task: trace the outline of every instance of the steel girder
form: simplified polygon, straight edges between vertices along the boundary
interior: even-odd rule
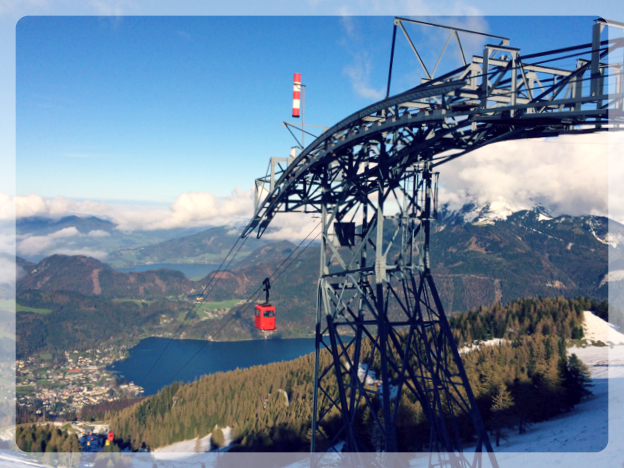
[[[593,43],[523,57],[506,43],[486,46],[482,55],[453,71],[434,79],[430,73],[421,85],[356,112],[329,129],[284,166],[272,165],[270,174],[256,181],[256,212],[243,237],[256,230],[260,238],[277,212],[309,212],[322,214],[322,233],[316,333],[316,354],[312,450],[331,449],[341,439],[346,451],[371,450],[395,451],[401,448],[397,434],[403,397],[419,403],[429,422],[430,450],[442,453],[439,465],[471,466],[462,451],[458,417],[466,416],[473,424],[478,454],[482,448],[492,450],[431,275],[428,255],[430,222],[435,218],[435,167],[487,144],[509,140],[585,133],[620,127],[624,124],[622,62],[614,63],[611,56],[624,48],[624,40],[599,41],[604,23],[596,22]],[[376,447],[360,447],[357,433],[363,426],[372,432]],[[553,67],[553,61],[572,58],[577,61],[573,67]],[[481,464],[477,455],[472,466]]]
[[[517,49],[506,46],[486,45],[482,58],[474,56],[472,62],[458,69],[358,111],[327,130],[284,167],[280,166],[265,177],[258,179],[256,185],[257,208],[252,221],[242,234],[244,238],[256,229],[258,237],[262,235],[277,212],[298,211],[320,213],[324,203],[332,205],[356,187],[369,193],[375,192],[379,175],[378,158],[393,158],[383,167],[398,175],[417,162],[428,158],[436,166],[488,144],[509,140],[594,132],[624,125],[622,63],[614,63],[612,57],[623,49],[624,39],[609,41],[596,41],[598,49],[589,44],[522,57]],[[560,60],[568,61],[576,58],[576,66],[568,70],[544,64]],[[329,176],[331,191],[322,199],[320,173]],[[377,152],[367,152],[366,148],[372,142],[381,149]],[[599,35],[601,24],[595,24],[595,33]],[[393,145],[392,154],[384,147]],[[615,70],[611,78],[607,70]]]

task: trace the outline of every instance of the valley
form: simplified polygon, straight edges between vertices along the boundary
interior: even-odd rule
[[[134,382],[124,382],[105,368],[143,340],[156,338],[213,341],[256,340],[310,337],[314,329],[316,283],[318,272],[318,246],[298,250],[296,243],[275,240],[249,244],[226,270],[192,278],[175,269],[178,264],[201,262],[221,263],[235,237],[224,228],[213,229],[145,246],[110,252],[103,261],[84,255],[52,255],[35,262],[18,257],[19,275],[16,300],[19,405],[22,416],[33,419],[70,416],[94,405],[133,398],[143,390]],[[534,210],[512,213],[503,219],[477,218],[469,222],[458,215],[443,215],[435,227],[432,243],[433,273],[444,305],[457,333],[458,346],[514,335],[519,341],[523,333],[551,335],[557,330],[571,342],[583,338],[579,323],[573,321],[563,325],[560,315],[544,323],[539,316],[500,320],[501,311],[531,310],[531,298],[560,298],[548,304],[561,304],[583,295],[582,307],[606,311],[607,287],[619,277],[608,278],[608,255],[617,249],[617,237],[608,237],[607,218],[562,216],[554,219]],[[310,379],[305,376],[311,357],[300,357],[303,367],[295,372],[297,384],[282,376],[272,385],[286,393],[290,409],[279,417],[282,425],[265,427],[265,416],[252,425],[251,409],[241,403],[235,413],[219,413],[210,405],[204,422],[198,420],[163,439],[149,435],[144,427],[119,416],[131,412],[130,408],[118,410],[111,423],[125,445],[136,449],[144,443],[153,448],[188,439],[190,427],[206,436],[214,425],[232,428],[231,438],[237,450],[300,450],[308,443],[305,434],[307,407],[305,396]],[[270,300],[277,310],[277,331],[260,333],[253,325],[253,295],[265,277],[274,277]],[[121,272],[116,268],[166,262],[171,268],[135,268],[142,271]],[[279,400],[273,402],[270,390],[264,408],[280,412]],[[150,401],[162,401],[163,408],[172,409],[171,401],[155,394]],[[278,442],[286,430],[293,433],[282,441],[267,445],[266,434]],[[250,369],[231,381],[255,379]],[[291,364],[274,364],[281,376]],[[481,398],[491,398],[496,392],[491,387]],[[478,365],[466,354],[466,367]],[[520,391],[510,383],[506,383],[510,392]],[[210,385],[222,385],[220,377]]]
[[[266,277],[272,277],[272,302],[278,310],[278,330],[270,336],[288,338],[309,336],[314,328],[316,283],[318,274],[318,246],[299,249],[293,242],[250,239],[226,271],[190,278],[175,269],[160,269],[123,273],[110,266],[132,252],[132,262],[170,262],[171,267],[190,259],[199,260],[201,252],[212,255],[211,261],[221,262],[236,237],[225,228],[213,228],[202,232],[135,249],[112,252],[105,262],[88,256],[53,255],[35,263],[18,257],[19,278],[17,283],[18,335],[26,333],[18,343],[18,357],[37,351],[55,353],[67,346],[82,350],[112,344],[130,345],[147,336],[169,336],[177,332],[183,338],[225,340],[264,338],[253,326],[250,299]],[[608,277],[609,254],[612,269],[617,268],[621,250],[612,246],[624,230],[619,224],[597,217],[548,217],[537,211],[520,211],[499,219],[469,217],[473,222],[466,222],[464,215],[444,213],[435,225],[432,242],[433,273],[446,313],[450,315],[499,302],[504,303],[523,297],[568,297],[585,296],[605,301],[609,285],[616,292],[617,276]],[[60,329],[74,329],[61,340],[55,336]],[[223,307],[212,307],[212,303],[224,303]],[[391,248],[389,256],[398,254]]]

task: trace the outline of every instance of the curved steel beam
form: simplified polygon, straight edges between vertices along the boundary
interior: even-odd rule
[[[611,123],[624,124],[623,107],[624,89],[617,89],[615,93],[605,94],[604,75],[605,65],[596,63],[624,45],[622,39],[600,42],[599,54],[589,43],[574,49],[579,56],[591,53],[592,60],[579,59],[575,70],[566,70],[521,62],[518,50],[502,46],[486,46],[483,58],[475,57],[472,62],[438,78],[359,110],[324,132],[281,172],[266,197],[258,203],[257,211],[241,237],[245,237],[257,229],[260,238],[277,212],[290,211],[319,212],[322,205],[330,206],[341,200],[348,200],[350,189],[371,193],[379,189],[380,183],[393,185],[408,167],[429,160],[436,166],[488,144],[507,140],[599,131]],[[540,58],[559,55],[568,48],[539,54]],[[584,91],[583,81],[590,81],[591,92]],[[329,191],[320,190],[323,183],[328,183]],[[592,70],[604,70],[598,78]],[[496,58],[501,51],[510,54]]]

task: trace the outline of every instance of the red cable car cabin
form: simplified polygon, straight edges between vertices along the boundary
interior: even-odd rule
[[[275,307],[269,304],[255,304],[255,327],[261,330],[275,330]]]

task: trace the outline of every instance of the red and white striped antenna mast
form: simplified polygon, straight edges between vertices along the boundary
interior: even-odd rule
[[[293,122],[281,122],[289,131],[297,143],[297,146],[291,148],[290,158],[296,157],[297,149],[303,150],[305,147],[305,134],[307,133],[314,138],[318,137],[311,133],[305,131],[305,86],[301,82],[301,74],[295,72],[293,82],[293,94],[292,117],[297,118],[301,117],[301,125]],[[302,137],[300,142],[290,128],[301,130]],[[308,124],[308,127],[319,127],[324,133],[328,128],[328,127],[316,125]]]
[[[305,132],[304,128],[305,124],[304,114],[305,102],[305,90],[304,92],[305,85],[302,85],[301,80],[301,73],[295,73],[293,83],[293,104],[292,117],[296,118],[300,118],[300,110],[301,110],[302,125],[301,123],[302,130],[302,147],[305,147]]]

